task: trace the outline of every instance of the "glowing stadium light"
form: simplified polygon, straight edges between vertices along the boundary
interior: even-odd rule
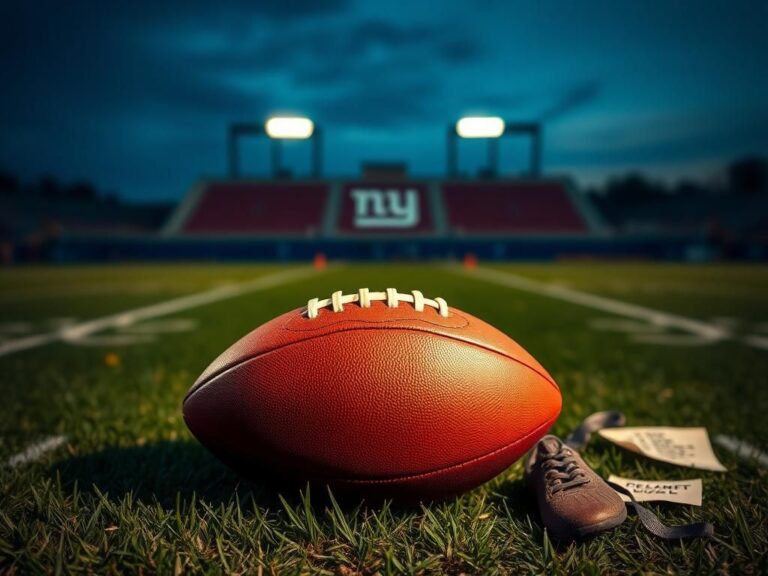
[[[464,117],[459,120],[456,125],[456,131],[459,136],[463,138],[497,138],[501,137],[505,129],[505,123],[503,119],[499,117]]]
[[[273,117],[266,122],[265,129],[268,136],[274,139],[308,139],[313,135],[314,129],[314,124],[310,119],[302,117]]]

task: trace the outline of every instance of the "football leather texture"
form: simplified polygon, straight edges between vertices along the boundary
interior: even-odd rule
[[[189,390],[183,402],[184,420],[195,437],[217,457],[246,477],[258,482],[268,474],[298,481],[327,484],[336,492],[371,498],[391,498],[412,501],[436,500],[465,492],[493,478],[515,462],[545,434],[558,417],[561,407],[560,389],[545,369],[515,341],[485,322],[438,300],[425,299],[419,292],[399,294],[390,288],[385,294],[362,290],[359,295],[334,294],[333,300],[315,301],[263,324],[232,345],[205,370]]]

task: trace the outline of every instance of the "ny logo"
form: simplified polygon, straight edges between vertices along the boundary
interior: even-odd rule
[[[366,189],[356,188],[350,192],[355,205],[354,220],[355,226],[361,228],[408,228],[416,226],[419,221],[419,200],[417,190],[409,189],[402,191],[395,189]]]

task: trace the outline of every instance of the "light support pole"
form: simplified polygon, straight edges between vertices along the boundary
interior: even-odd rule
[[[542,155],[542,124],[535,122],[512,122],[505,125],[505,134],[513,135],[514,134],[521,134],[530,138],[530,150],[529,173],[532,177],[537,177],[541,175]]]
[[[499,173],[499,138],[488,138],[488,161],[487,170],[490,177],[496,178]]]
[[[228,128],[227,149],[229,176],[235,179],[240,177],[239,141],[243,136],[268,137],[271,141],[271,172],[274,179],[282,176],[282,140],[312,140],[312,166],[311,171],[313,178],[320,178],[322,171],[322,144],[320,130],[314,126],[313,122],[307,118],[295,117],[271,117],[265,124],[247,123],[233,123]]]
[[[315,126],[314,132],[312,136],[313,147],[312,148],[312,174],[314,178],[319,179],[322,174],[323,150],[323,133],[319,127]]]
[[[230,178],[240,178],[239,145],[240,138],[247,135],[259,136],[264,134],[263,126],[259,124],[249,123],[234,123],[229,126],[227,142],[227,150],[229,174]]]
[[[499,139],[504,136],[517,135],[522,134],[530,139],[529,175],[536,178],[541,174],[542,136],[541,124],[534,122],[507,122],[498,117],[463,117],[456,124],[449,125],[447,134],[446,149],[447,175],[454,178],[458,172],[458,138],[475,139],[488,139],[487,152],[488,158],[487,173],[493,177],[497,176],[499,172]]]
[[[447,161],[447,176],[450,178],[456,177],[458,170],[457,164],[458,142],[458,135],[454,124],[450,124],[447,129],[446,145]]]
[[[273,177],[280,177],[282,170],[282,141],[277,139],[272,139],[270,143],[271,153],[271,171]]]

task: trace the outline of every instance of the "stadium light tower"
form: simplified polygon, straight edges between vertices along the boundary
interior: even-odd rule
[[[486,139],[488,143],[488,172],[494,177],[498,175],[499,153],[499,139],[504,136],[521,134],[529,136],[531,143],[529,175],[536,177],[540,175],[541,165],[541,124],[533,122],[509,122],[499,117],[464,117],[454,124],[449,125],[447,136],[447,170],[449,178],[457,176],[458,156],[458,138],[475,139]]]
[[[264,124],[246,123],[236,123],[229,126],[228,135],[228,157],[229,173],[231,178],[240,178],[239,153],[239,142],[242,136],[267,136],[271,141],[271,153],[272,173],[273,177],[279,177],[282,172],[282,146],[284,140],[312,140],[313,147],[312,162],[312,175],[316,178],[321,177],[322,167],[322,136],[320,130],[309,118],[301,117],[282,117],[276,116],[268,119]]]

